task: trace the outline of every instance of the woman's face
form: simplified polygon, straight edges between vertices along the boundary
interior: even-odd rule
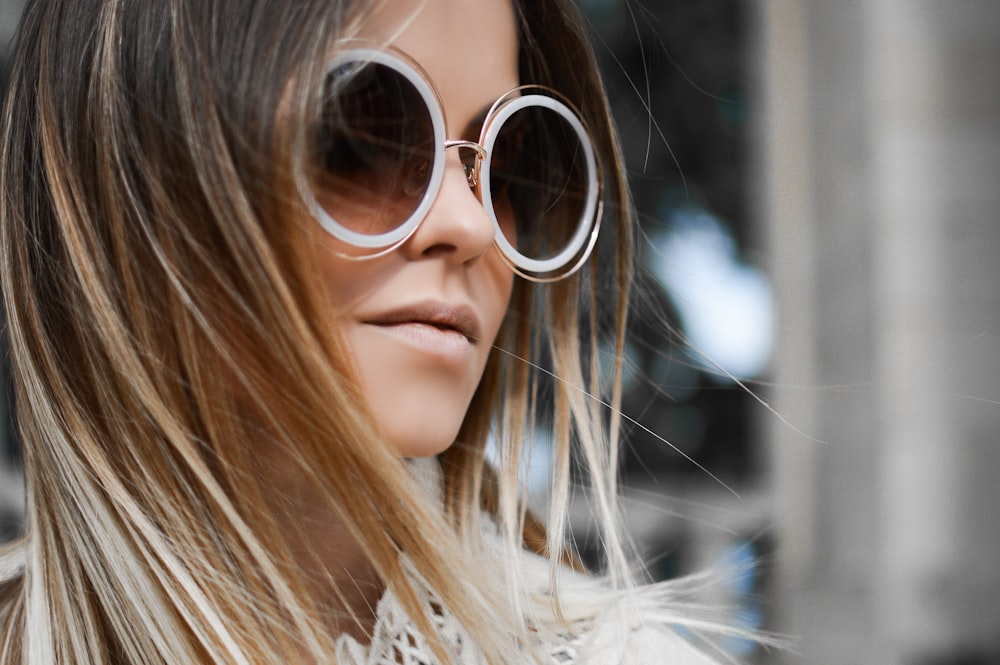
[[[445,178],[433,206],[419,228],[403,245],[384,256],[357,262],[338,256],[341,242],[317,228],[311,249],[372,412],[392,444],[406,457],[438,454],[453,443],[479,381],[509,301],[514,275],[493,245],[494,231],[491,221],[467,183],[457,150],[448,150]],[[441,95],[449,138],[466,138],[467,126],[484,113],[500,95],[518,85],[517,32],[511,0],[394,0],[380,3],[363,26],[360,37],[394,45],[421,65]]]

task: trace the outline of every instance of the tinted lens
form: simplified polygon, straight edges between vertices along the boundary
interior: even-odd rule
[[[552,259],[575,244],[580,245],[593,220],[587,213],[588,198],[596,178],[591,171],[578,133],[567,119],[553,109],[535,105],[529,105],[514,112],[499,129],[493,146],[490,170],[490,193],[500,226],[511,245],[526,258],[537,260]],[[575,253],[565,258],[567,263]]]
[[[414,84],[401,73],[383,64],[349,62],[340,65],[329,75],[320,119],[312,141],[315,198],[334,221],[351,232],[374,236],[390,232],[405,223],[414,213],[427,191],[430,182],[435,151],[433,123],[427,106]]]

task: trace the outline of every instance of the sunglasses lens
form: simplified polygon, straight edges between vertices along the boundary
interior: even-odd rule
[[[312,140],[313,184],[315,199],[334,223],[346,230],[353,240],[383,236],[399,229],[412,219],[430,187],[435,149],[434,124],[427,104],[411,80],[395,69],[380,63],[347,61],[337,66],[328,77],[321,115]]]
[[[529,270],[542,271],[557,269],[570,262],[583,248],[594,221],[593,208],[596,183],[595,166],[577,128],[560,111],[541,105],[525,105],[507,117],[495,135],[489,172],[491,200],[497,219],[507,241],[521,257],[514,257],[515,263],[542,262],[546,266],[521,265]]]

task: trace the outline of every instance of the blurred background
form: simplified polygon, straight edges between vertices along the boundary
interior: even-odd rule
[[[640,287],[627,356],[624,412],[649,430],[628,424],[628,448],[622,459],[629,526],[655,578],[720,564],[738,568],[719,594],[739,608],[739,621],[794,636],[797,647],[792,653],[765,653],[744,642],[727,645],[731,654],[752,663],[828,665],[993,665],[1000,661],[1000,474],[1000,3],[991,0],[580,0],[602,62],[642,225]],[[0,413],[0,533],[9,539],[20,526],[21,488],[6,410]],[[22,2],[0,0],[0,41],[9,43]],[[586,518],[577,520],[585,543]]]

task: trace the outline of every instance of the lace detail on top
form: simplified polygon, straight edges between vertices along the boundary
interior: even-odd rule
[[[524,645],[525,662],[532,662],[527,654],[532,651],[543,665],[716,665],[715,661],[674,632],[671,626],[689,626],[696,632],[711,625],[691,616],[679,606],[677,592],[669,585],[653,585],[625,594],[606,588],[600,580],[567,572],[559,596],[573,611],[569,628],[540,630],[534,633],[534,640]],[[376,621],[370,643],[365,646],[346,634],[339,637],[335,646],[338,665],[441,665],[425,639],[390,588],[383,595],[376,608]],[[414,575],[410,578],[429,612],[433,630],[444,647],[451,665],[485,665],[485,658],[461,624],[438,602],[433,592]],[[548,563],[535,555],[522,551],[525,583],[545,598],[548,585]],[[411,469],[430,495],[441,501],[440,472],[436,460],[413,460]],[[485,532],[485,540],[499,548],[495,533]]]
[[[440,665],[425,637],[417,630],[404,609],[391,591],[387,591],[378,603],[376,622],[370,645],[362,645],[349,635],[342,635],[337,642],[337,660],[345,665]],[[461,625],[441,606],[428,598],[432,625],[449,655],[456,665],[485,665],[485,659]],[[534,645],[546,658],[545,665],[579,665],[580,661],[578,651],[583,639],[582,634],[564,633],[559,635],[559,644],[544,648],[540,644]]]
[[[348,665],[439,665],[425,637],[418,631],[401,605],[390,591],[386,591],[377,607],[377,618],[370,645],[362,645],[346,634],[338,638],[337,649],[338,662]],[[433,627],[447,650],[456,663],[480,663],[484,659],[480,657],[470,659],[471,641],[458,623],[436,603],[430,603],[432,610],[430,614]]]

